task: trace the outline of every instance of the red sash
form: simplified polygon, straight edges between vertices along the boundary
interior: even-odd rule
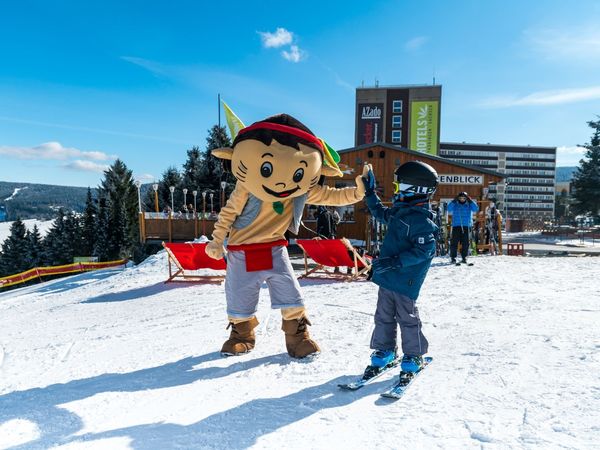
[[[231,251],[244,251],[246,262],[246,271],[251,272],[265,270],[269,270],[273,268],[272,251],[272,247],[281,246],[287,246],[288,244],[287,240],[279,240],[274,242],[264,243],[232,245],[228,245],[227,249]]]

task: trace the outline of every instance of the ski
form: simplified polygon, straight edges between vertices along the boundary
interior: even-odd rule
[[[380,394],[381,397],[393,399],[400,399],[408,388],[408,387],[421,372],[432,362],[433,358],[429,357],[423,357],[423,367],[420,371],[416,372],[401,372],[398,381],[390,388],[384,392]]]
[[[343,390],[356,390],[368,384],[390,370],[398,366],[400,359],[396,359],[390,363],[382,368],[377,368],[373,366],[368,366],[363,376],[359,378],[352,382],[344,384],[338,384],[338,387]]]

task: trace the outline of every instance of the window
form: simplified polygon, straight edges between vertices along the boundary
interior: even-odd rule
[[[392,143],[400,143],[401,141],[401,131],[399,130],[393,130],[392,133]]]
[[[401,100],[393,100],[392,107],[393,113],[402,113],[403,107],[403,101]]]
[[[402,128],[402,116],[398,115],[394,115],[393,117],[392,115],[392,128]]]

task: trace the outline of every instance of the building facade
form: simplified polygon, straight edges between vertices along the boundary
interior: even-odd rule
[[[377,143],[386,143],[434,155],[438,155],[440,138],[441,85],[430,85],[428,86],[403,86],[356,88],[355,146],[367,145]]]
[[[489,197],[495,199],[499,209],[503,211],[506,218],[519,219],[526,219],[530,222],[543,221],[554,218],[555,200],[556,147],[522,146],[495,145],[489,144],[453,143],[441,142],[440,147],[440,156],[449,160],[502,173],[506,176],[504,180],[489,188]]]

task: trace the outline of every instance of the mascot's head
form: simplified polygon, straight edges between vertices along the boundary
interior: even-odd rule
[[[280,114],[255,123],[240,130],[234,140],[232,147],[213,150],[212,154],[219,158],[231,160],[231,171],[244,188],[256,197],[266,202],[275,202],[290,198],[301,196],[317,184],[321,175],[330,176],[343,176],[337,165],[340,156],[323,141],[318,138],[303,124],[289,115]]]

